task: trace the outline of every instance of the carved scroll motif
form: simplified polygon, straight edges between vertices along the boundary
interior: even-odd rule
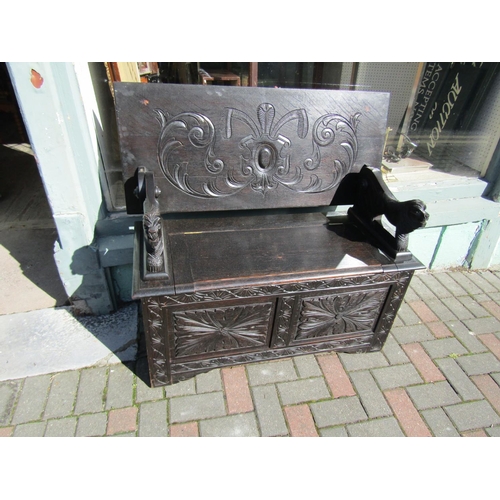
[[[333,113],[324,115],[317,119],[312,129],[310,146],[305,149],[304,144],[309,131],[309,120],[305,109],[296,109],[287,113],[275,123],[275,107],[269,103],[264,103],[257,107],[257,122],[244,111],[226,107],[224,137],[218,137],[215,126],[210,118],[200,113],[184,112],[172,117],[162,110],[156,109],[161,127],[158,145],[158,157],[161,170],[171,184],[188,195],[203,198],[224,197],[231,196],[246,188],[263,195],[280,187],[303,193],[320,193],[336,187],[344,175],[350,171],[356,158],[358,148],[356,133],[360,112],[349,118]],[[296,122],[295,132],[290,136],[290,122]],[[223,150],[232,142],[231,155]],[[323,153],[326,149],[329,153],[328,161],[324,161]],[[236,136],[236,122],[240,123],[238,136]],[[285,127],[289,132],[288,136],[281,134]],[[241,123],[247,134],[241,134]],[[330,158],[332,150],[335,159]]]

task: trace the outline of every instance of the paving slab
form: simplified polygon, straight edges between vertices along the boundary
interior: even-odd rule
[[[493,317],[482,317],[484,318],[479,318],[464,320],[464,323],[470,331],[477,335],[480,334],[492,333],[496,333],[500,331],[500,321]]]
[[[421,413],[431,430],[436,437],[459,437],[460,435],[449,418],[446,414],[442,408],[434,408],[422,411]]]
[[[495,426],[500,424],[500,417],[487,401],[477,401],[475,402],[468,402],[446,407],[444,409],[459,431],[464,431]]]
[[[410,385],[424,383],[418,372],[412,364],[406,364],[404,365],[398,365],[382,368],[373,369],[372,373],[381,389],[384,390]]]
[[[74,412],[75,414],[92,413],[104,411],[104,404],[105,390],[107,383],[107,373],[108,369],[105,367],[92,367],[81,370],[80,381],[78,389]]]
[[[41,419],[45,406],[51,381],[51,375],[41,375],[43,376],[31,377],[26,379],[22,388],[12,421],[13,424],[25,423]]]
[[[432,340],[435,338],[425,324],[420,324],[416,325],[393,328],[391,332],[393,336],[394,336],[398,343],[402,344]]]
[[[394,337],[390,334],[387,339],[385,344],[381,351],[385,356],[389,362],[390,365],[393,365],[409,363],[409,359],[406,355],[400,344],[396,341]]]
[[[6,381],[0,384],[0,426],[4,426],[9,424],[11,419],[14,407],[17,397],[18,393],[23,381],[21,380],[14,380],[10,381]]]
[[[168,436],[167,411],[167,400],[161,400],[163,401],[148,402],[141,404],[139,412],[139,437],[163,437]]]
[[[45,433],[45,429],[47,424],[44,420],[43,422],[37,422],[21,424],[16,426],[14,432],[14,437],[43,437]]]
[[[475,354],[467,356],[461,356],[457,358],[457,362],[465,372],[469,376],[485,374],[489,373],[500,372],[500,361],[491,353],[484,353],[482,354]]]
[[[106,409],[110,409],[128,407],[133,404],[133,373],[128,366],[121,364],[117,364],[110,367],[106,395]]]
[[[440,299],[452,296],[452,293],[436,278],[437,273],[422,273],[419,277],[422,282]]]
[[[264,362],[248,365],[247,369],[249,381],[249,384],[253,386],[258,385],[295,380],[298,378],[292,359],[283,360],[268,362]]]
[[[297,369],[299,376],[302,378],[321,376],[322,374],[321,369],[314,355],[305,355],[303,356],[297,356],[293,358],[294,363]]]
[[[369,371],[358,371],[350,374],[351,378],[365,410],[370,418],[374,418],[391,415],[392,412],[383,394],[377,385],[373,377]]]
[[[109,364],[135,360],[137,352],[138,320],[138,305],[134,303],[122,308],[114,314],[92,317],[77,317],[73,315],[70,308],[65,307],[32,311],[0,316],[0,381],[77,369],[100,364]]]
[[[213,393],[199,394],[194,395],[177,397],[170,400],[170,421],[174,423],[180,422],[184,422],[202,419],[212,418],[226,415],[224,399],[222,391]]]
[[[350,371],[361,370],[367,370],[365,369],[384,367],[388,366],[389,364],[387,360],[381,352],[372,352],[374,353],[354,354],[347,354],[339,353],[339,357],[346,370]]]
[[[322,437],[349,437],[346,428],[343,426],[337,426],[333,427],[325,428],[319,430],[319,435]]]
[[[76,436],[81,437],[91,437],[104,436],[106,432],[108,417],[107,413],[101,412],[102,413],[97,413],[82,415],[79,417],[76,432]]]
[[[427,352],[431,358],[443,358],[452,355],[460,355],[468,353],[467,349],[455,338],[451,337],[449,338],[437,339],[435,340],[422,342],[422,345]]]
[[[419,410],[450,405],[461,402],[460,398],[447,381],[444,382],[439,382],[409,387],[408,386],[407,391],[415,406]]]
[[[272,385],[255,386],[252,390],[256,413],[259,421],[262,436],[284,436],[288,434],[288,430],[282,408],[278,396],[276,387]]]
[[[57,373],[53,377],[44,414],[44,418],[59,418],[68,416],[72,413],[75,402],[79,379],[79,371],[69,371]]]
[[[388,418],[382,418],[354,424],[347,425],[347,430],[350,436],[357,437],[405,437],[397,421],[393,416]]]
[[[456,362],[453,358],[443,358],[436,360],[436,363],[456,392],[466,401],[470,400],[483,399],[483,395],[476,386],[469,378]]]
[[[368,418],[358,398],[356,397],[347,397],[328,401],[310,404],[310,406],[315,422],[318,427],[329,427],[341,424],[352,423],[367,420]]]
[[[281,400],[284,405],[299,404],[299,403],[315,401],[330,398],[330,393],[323,378],[310,378],[306,379],[276,384],[277,386]]]
[[[200,435],[203,437],[258,437],[259,435],[256,418],[254,412],[228,416],[216,419],[204,420],[200,422]]]
[[[476,333],[470,330],[463,322],[457,321],[453,321],[447,323],[448,328],[452,331],[455,336],[471,353],[475,353],[486,352],[488,351],[487,347],[476,337]]]
[[[71,437],[75,436],[75,434],[77,423],[77,417],[69,417],[67,418],[48,420],[44,436],[47,437]]]
[[[222,384],[221,373],[220,369],[215,369],[208,372],[197,375],[195,379],[196,381],[196,391],[198,394],[202,393],[211,392],[222,391]]]

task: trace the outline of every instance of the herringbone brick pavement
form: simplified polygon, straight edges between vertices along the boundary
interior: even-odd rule
[[[381,352],[362,354],[320,354],[214,370],[168,387],[151,389],[147,383],[146,360],[140,349],[138,359],[134,363],[100,366],[0,382],[0,436],[135,436],[139,437],[252,436],[335,437],[383,436],[490,437],[500,436],[500,272],[492,270],[472,272],[471,271],[422,272],[415,275],[386,344]]]

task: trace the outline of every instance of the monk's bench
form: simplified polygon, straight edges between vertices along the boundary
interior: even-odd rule
[[[407,249],[408,233],[426,223],[425,205],[419,201],[397,202],[384,183],[380,171],[389,101],[387,93],[184,85],[115,83],[115,99],[128,213],[144,215],[135,232],[133,297],[142,301],[151,385],[171,384],[214,368],[324,351],[369,352],[382,349],[414,271],[423,267]],[[348,212],[334,212],[337,206],[349,206]]]

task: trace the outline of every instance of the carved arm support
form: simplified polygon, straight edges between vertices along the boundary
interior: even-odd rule
[[[137,185],[136,194],[143,203],[143,221],[144,243],[145,262],[146,278],[151,278],[158,277],[152,275],[160,275],[165,276],[165,257],[164,240],[162,220],[159,202],[157,199],[160,193],[159,189],[155,184],[153,172],[149,172],[143,167],[139,167],[137,174]]]
[[[397,261],[407,260],[412,255],[407,252],[408,242],[408,235],[414,230],[425,226],[429,216],[426,210],[426,205],[420,200],[411,200],[403,202],[398,201],[390,191],[383,180],[380,170],[364,166],[358,174],[350,174],[350,178],[346,180],[345,186],[339,186],[340,196],[345,204],[353,204],[348,211],[349,219],[354,225],[368,233],[375,241],[379,248]],[[396,229],[394,237],[383,228],[381,220],[383,214]],[[337,195],[331,203],[338,202]]]

